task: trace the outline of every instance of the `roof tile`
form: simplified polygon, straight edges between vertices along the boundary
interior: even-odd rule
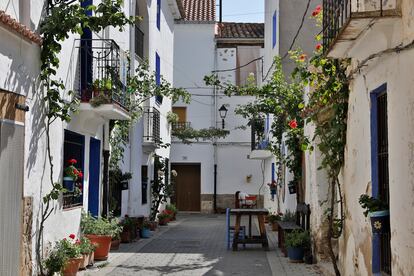
[[[221,23],[217,23],[217,33],[216,38],[245,38],[264,39],[264,23],[248,23],[228,22]]]
[[[182,2],[185,12],[185,16],[184,20],[187,21],[195,21],[210,22],[214,22],[215,20],[216,15],[215,6],[215,0],[182,0]]]
[[[15,19],[13,18],[4,11],[0,9],[0,23],[12,31],[18,34],[26,39],[39,45],[43,44],[42,43],[42,38],[37,34],[32,31],[24,25],[19,22]]]

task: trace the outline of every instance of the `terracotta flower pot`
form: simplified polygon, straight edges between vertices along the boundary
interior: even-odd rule
[[[95,250],[94,259],[97,260],[106,260],[108,257],[109,249],[110,251],[112,237],[111,236],[101,235],[85,235],[91,242],[97,246]]]
[[[132,239],[132,235],[130,230],[123,230],[125,231],[121,232],[121,242],[124,243],[130,243]]]
[[[111,246],[110,250],[117,250],[119,249],[121,240],[119,239],[115,240],[112,240],[111,242]]]
[[[158,223],[160,226],[164,226],[167,225],[168,221],[168,219],[161,219],[163,220],[159,220]]]
[[[64,276],[73,276],[77,275],[77,273],[80,267],[81,262],[83,261],[83,257],[78,257],[80,258],[75,258],[69,259],[65,265],[63,270],[62,272]]]
[[[79,269],[82,270],[86,269],[86,268],[89,264],[90,254],[83,254],[82,257],[82,261],[80,262]]]
[[[95,254],[93,250],[89,255],[89,261],[88,266],[94,265],[94,256]]]

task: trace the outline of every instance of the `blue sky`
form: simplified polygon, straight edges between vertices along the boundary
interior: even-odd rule
[[[223,0],[223,22],[264,22],[264,0]],[[217,6],[217,19],[218,21],[219,11]],[[217,4],[219,4],[219,0],[217,0]]]

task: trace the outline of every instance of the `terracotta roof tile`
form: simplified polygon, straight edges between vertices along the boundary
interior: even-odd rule
[[[182,0],[183,8],[184,6],[185,16],[184,20],[187,21],[194,21],[211,22],[215,22],[215,15],[216,17],[215,10],[215,0]]]
[[[248,23],[228,22],[221,23],[217,23],[217,31],[216,38],[245,38],[264,39],[264,23]]]
[[[42,38],[37,34],[32,31],[24,25],[20,23],[15,19],[14,19],[9,15],[7,15],[5,11],[1,10],[0,11],[0,24],[1,24],[6,27],[13,32],[14,32],[18,34],[24,38],[30,41],[39,45],[43,44],[42,43]]]

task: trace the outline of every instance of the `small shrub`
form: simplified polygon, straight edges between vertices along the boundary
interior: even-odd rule
[[[285,243],[286,247],[297,247],[308,248],[310,244],[310,236],[308,231],[300,230],[294,230],[291,232],[286,234]]]

